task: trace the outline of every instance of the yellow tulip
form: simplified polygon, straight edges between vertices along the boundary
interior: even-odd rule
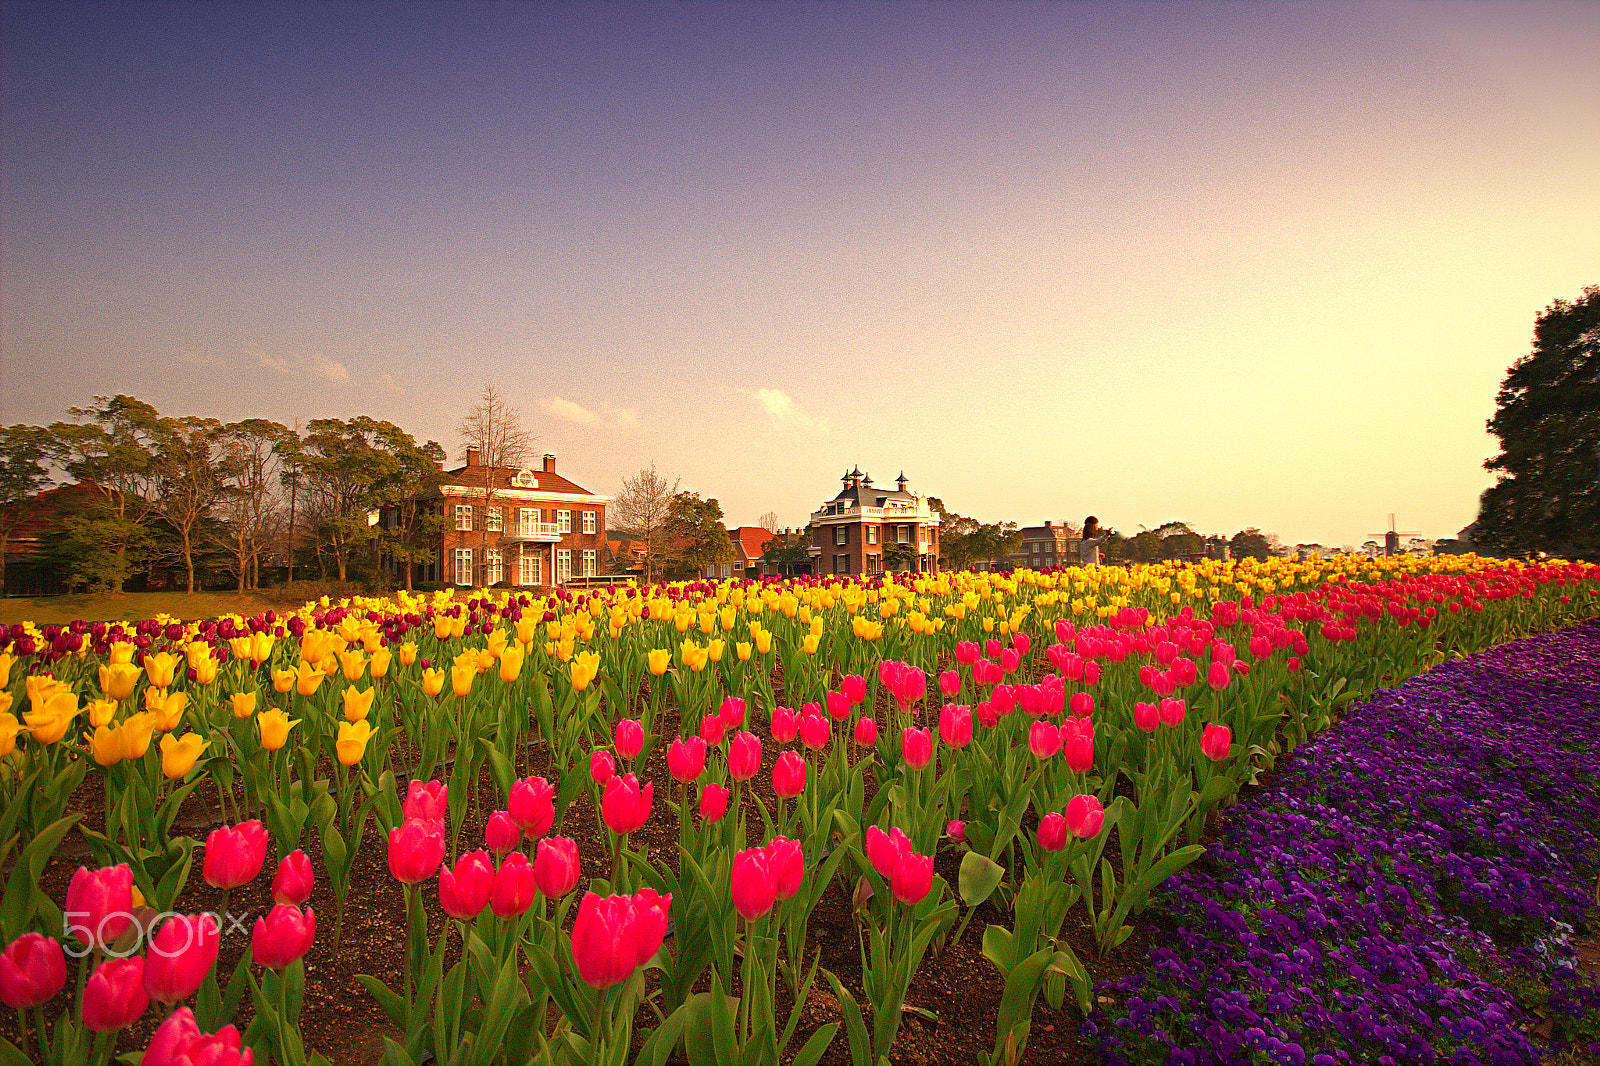
[[[79,712],[77,696],[62,685],[45,698],[42,710],[24,712],[24,720],[35,741],[41,744],[56,743],[64,737],[72,720]]]
[[[197,667],[203,659],[213,657],[211,647],[208,643],[201,641],[195,641],[185,646],[184,653],[189,667]]]
[[[342,666],[344,676],[347,682],[353,683],[359,680],[366,672],[366,661],[364,652],[358,648],[354,650],[339,653],[338,658]]]
[[[240,719],[248,718],[257,711],[258,693],[254,691],[233,693],[230,698],[234,717]]]
[[[171,732],[179,727],[187,704],[187,694],[182,692],[168,694],[162,690],[147,690],[145,704],[147,712],[152,715],[153,729],[162,732]]]
[[[763,655],[770,653],[772,641],[772,635],[771,631],[763,629],[755,634],[755,642],[757,652]]]
[[[809,633],[803,638],[802,645],[802,649],[805,654],[816,655],[820,641],[820,635],[815,633]]]
[[[15,662],[15,657],[8,653],[0,653],[0,689],[9,685],[9,675],[12,667]],[[120,645],[114,645],[114,648]]]
[[[88,714],[91,727],[98,728],[109,724],[114,716],[118,705],[116,700],[112,699],[92,700],[84,706]]]
[[[464,698],[470,693],[473,682],[478,673],[475,666],[463,667],[459,665],[453,665],[451,669],[451,680],[452,690],[455,695]]]
[[[442,641],[449,638],[451,634],[452,619],[448,614],[436,613],[433,618],[435,638]]]
[[[663,675],[669,667],[671,662],[671,653],[669,649],[652,649],[647,653],[648,668],[651,674],[658,677]]]
[[[353,766],[360,762],[372,732],[370,724],[363,720],[354,723],[348,722],[340,722],[336,746],[337,757],[342,764],[348,767]]]
[[[49,697],[58,689],[62,687],[61,682],[53,676],[47,675],[28,675],[24,681],[25,691],[31,708],[35,713],[43,712]]]
[[[851,618],[853,634],[858,638],[869,641],[875,640],[882,636],[884,626],[881,622],[873,622],[863,616],[857,615]]]
[[[241,637],[230,638],[228,643],[233,656],[237,659],[245,660],[251,659],[252,643],[252,636],[246,635]]]
[[[491,653],[497,658],[504,652],[508,642],[508,635],[506,631],[496,628],[489,634],[487,646]]]
[[[436,697],[441,693],[446,677],[444,669],[425,668],[422,672],[423,686],[425,693],[431,697]]]
[[[737,615],[736,609],[731,606],[723,608],[719,613],[719,622],[723,631],[731,631],[735,623]]]
[[[380,647],[377,651],[373,652],[369,664],[369,673],[372,678],[377,679],[385,677],[393,660],[393,654],[387,647]]]
[[[738,642],[736,645],[736,652],[740,661],[747,661],[751,658],[752,646],[749,642]]]
[[[108,651],[108,662],[112,664],[132,664],[133,656],[138,649],[132,642],[118,641],[110,645]],[[0,683],[4,683],[4,678],[0,675]]]
[[[209,744],[196,733],[190,732],[179,738],[169,734],[161,738],[160,745],[163,775],[172,780],[181,779],[190,771]]]
[[[713,639],[708,641],[707,648],[707,654],[710,661],[716,663],[720,663],[725,646],[725,641],[721,639]]]
[[[192,666],[195,682],[201,685],[209,685],[215,681],[220,665],[217,659],[208,655],[195,662]]]
[[[500,676],[502,681],[506,683],[515,682],[518,678],[524,662],[524,653],[519,646],[510,646],[503,649],[500,655]]]
[[[257,718],[262,745],[268,751],[279,751],[286,743],[289,732],[294,726],[299,724],[301,720],[290,720],[285,712],[280,709],[273,708],[261,713]]]
[[[302,660],[297,667],[296,676],[296,691],[303,697],[310,697],[315,694],[325,675],[321,670],[313,666],[309,662]]]
[[[150,713],[140,712],[129,716],[118,729],[122,745],[122,757],[126,760],[141,759],[147,751],[154,731],[155,719]]]
[[[98,667],[99,684],[104,694],[111,699],[117,701],[128,698],[132,693],[142,671],[140,667],[127,664],[112,663]]]
[[[348,722],[356,722],[365,720],[370,710],[374,694],[374,689],[370,688],[363,691],[348,687],[343,690],[342,697],[344,714]]]
[[[496,656],[494,652],[487,648],[478,650],[475,661],[475,668],[477,673],[482,673],[486,672],[494,666],[496,662]]]
[[[156,688],[165,689],[171,686],[177,664],[180,660],[175,655],[165,652],[154,654],[145,654],[143,664],[150,684]]]
[[[123,743],[119,728],[102,725],[95,728],[94,734],[84,733],[83,737],[96,763],[103,767],[110,767],[123,759]]]
[[[16,738],[21,729],[21,724],[16,716],[6,711],[0,711],[0,759],[9,756],[15,748]]]
[[[10,712],[13,703],[13,698],[10,691],[0,690],[0,713]]]
[[[597,675],[599,667],[599,655],[595,652],[581,652],[576,655],[571,667],[572,684],[575,691],[584,691]]]
[[[414,642],[407,642],[401,645],[400,654],[400,659],[402,666],[410,667],[415,664],[418,654],[418,645]]]
[[[248,656],[253,667],[257,667],[271,657],[276,638],[272,633],[258,632],[250,637],[250,648]]]

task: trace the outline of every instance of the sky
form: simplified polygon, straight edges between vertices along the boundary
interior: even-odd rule
[[[341,3],[0,3],[0,423],[49,424],[99,395],[132,394],[167,415],[295,420],[372,415],[462,456],[457,425],[493,383],[568,479],[607,496],[646,466],[721,504],[728,523],[802,526],[854,467],[986,522],[1100,521],[1128,535],[1178,519],[1207,534],[1257,527],[1293,544],[1357,545],[1388,526],[1448,538],[1473,519],[1498,442],[1484,430],[1508,365],[1528,352],[1537,314],[1600,280],[1600,10],[1597,3]]]

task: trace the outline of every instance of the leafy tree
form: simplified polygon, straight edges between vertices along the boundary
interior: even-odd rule
[[[1498,482],[1483,494],[1473,536],[1476,543],[1515,555],[1544,550],[1558,555],[1600,555],[1600,286],[1587,286],[1577,301],[1554,300],[1536,319],[1532,351],[1512,364],[1497,394],[1497,411],[1487,428],[1500,439],[1501,453],[1485,463],[1485,469],[1499,472]]]
[[[918,559],[918,546],[908,543],[889,542],[883,546],[882,555],[885,568],[890,571],[903,571],[915,569]]]
[[[384,550],[403,568],[406,590],[412,590],[415,567],[435,561],[440,537],[445,527],[444,512],[433,500],[443,477],[440,467],[446,456],[443,448],[433,440],[419,446],[407,433],[389,438],[387,444],[396,462],[394,471],[379,488],[378,497],[390,519],[380,532]]]
[[[260,560],[281,518],[273,483],[283,474],[282,455],[294,433],[279,423],[263,419],[250,419],[224,426],[218,437],[218,474],[223,488],[212,511],[218,520],[214,536],[216,544],[226,553],[240,592],[259,585]]]
[[[726,529],[722,510],[716,498],[701,499],[696,492],[679,492],[671,498],[665,529],[669,544],[665,576],[685,579],[704,575],[709,566],[732,561],[735,551]]]
[[[457,431],[465,450],[476,450],[481,481],[475,494],[482,518],[478,523],[481,539],[479,555],[480,584],[487,586],[491,583],[488,579],[488,522],[486,516],[499,494],[498,473],[523,469],[536,438],[522,426],[519,410],[507,404],[491,382],[485,388],[478,401],[461,420]]]
[[[35,496],[52,482],[45,464],[50,453],[50,433],[41,427],[18,424],[0,428],[0,591],[5,587],[5,553],[11,534],[35,513]]]
[[[377,541],[382,532],[370,516],[382,507],[398,482],[404,482],[402,452],[415,444],[410,436],[391,423],[362,416],[350,420],[320,419],[308,422],[300,474],[319,520],[321,543],[333,557],[339,582],[348,580],[348,567],[357,548]]]
[[[780,534],[767,542],[761,561],[764,565],[776,568],[782,576],[792,576],[803,571],[809,573],[811,561],[809,548],[814,538],[814,527],[809,524],[801,535],[786,537]]]
[[[1159,559],[1175,559],[1198,556],[1204,552],[1204,539],[1193,530],[1189,524],[1179,521],[1171,521],[1158,526],[1153,532],[1160,538]]]
[[[666,557],[666,532],[673,501],[678,493],[679,478],[669,483],[665,476],[658,474],[653,462],[648,468],[642,468],[633,478],[623,478],[622,489],[607,507],[607,519],[611,528],[645,544],[644,579],[646,584],[653,582],[658,559]]]
[[[1138,563],[1152,563],[1160,559],[1162,548],[1162,537],[1154,530],[1142,530],[1131,539],[1127,546],[1127,558]]]
[[[113,397],[96,397],[94,407],[68,409],[78,423],[55,422],[50,428],[53,459],[78,481],[96,485],[106,492],[102,500],[73,514],[74,534],[59,541],[58,551],[69,552],[77,547],[94,554],[110,551],[116,558],[112,561],[100,560],[77,567],[64,559],[69,573],[84,572],[86,583],[97,589],[119,591],[151,546],[145,523],[152,511],[152,479],[162,431],[162,418],[151,405],[121,393]]]
[[[223,495],[225,488],[215,453],[224,428],[218,420],[191,416],[177,419],[163,418],[157,423],[154,454],[150,467],[150,510],[165,522],[175,537],[186,570],[186,588],[189,593],[195,592],[195,553],[202,528],[211,508]]]
[[[1228,544],[1234,559],[1250,558],[1263,561],[1269,558],[1272,553],[1267,537],[1256,527],[1249,527],[1235,534]]]
[[[939,534],[941,563],[957,569],[1008,558],[1021,546],[1021,530],[1016,522],[990,523],[986,524],[947,509],[939,497],[929,497],[930,506],[941,516]],[[887,545],[884,552],[886,565],[890,562],[891,556]],[[915,563],[915,552],[910,562]]]

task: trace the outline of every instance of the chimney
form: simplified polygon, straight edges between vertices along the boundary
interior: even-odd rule
[[[1052,528],[1052,524],[1051,520],[1046,520],[1044,523],[1045,528],[1048,529]]]
[[[476,447],[469,446],[466,450],[466,465],[469,467],[475,467],[479,465],[480,450]]]
[[[543,456],[542,472],[547,473],[555,473],[555,455],[546,452]]]

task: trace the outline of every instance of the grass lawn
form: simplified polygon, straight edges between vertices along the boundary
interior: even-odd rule
[[[186,621],[213,618],[228,612],[251,616],[275,606],[254,593],[240,594],[231,592],[171,592],[82,594],[35,598],[20,597],[0,599],[0,624],[29,621],[39,624],[65,624],[80,618],[89,621],[133,621],[166,614]]]

